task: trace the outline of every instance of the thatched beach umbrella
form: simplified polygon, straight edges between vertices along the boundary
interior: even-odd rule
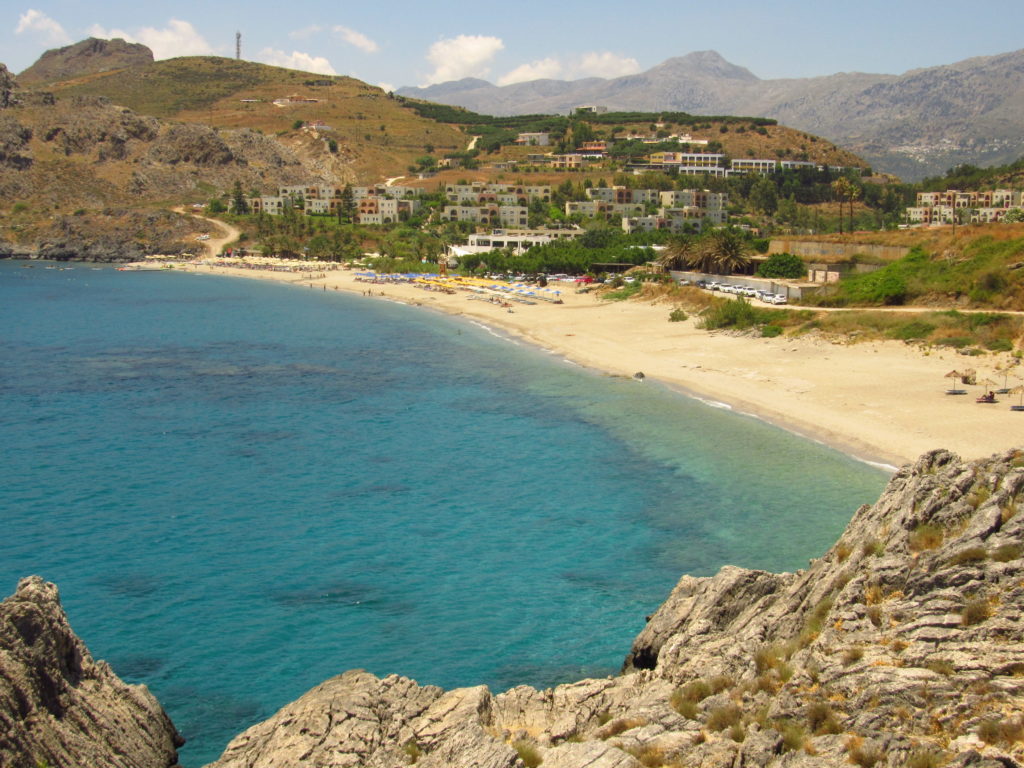
[[[1017,372],[1018,361],[1015,359],[1007,363],[997,366],[996,371],[1004,377],[1003,386],[997,392],[997,394],[1005,394],[1009,392],[1009,380],[1011,376],[1019,382],[1020,378]]]
[[[1024,411],[1024,384],[1020,384],[1009,389],[1009,394],[1020,394],[1021,396],[1020,401],[1018,405],[1011,405],[1010,409],[1014,411]]]
[[[953,370],[944,375],[945,378],[950,378],[954,380],[951,385],[951,389],[947,390],[947,394],[962,393],[963,391],[957,389],[956,384],[957,380],[961,379],[962,373],[957,370]]]

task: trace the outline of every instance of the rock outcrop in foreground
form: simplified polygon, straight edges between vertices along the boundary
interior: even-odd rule
[[[144,686],[129,686],[122,682],[104,661],[94,662],[83,642],[73,634],[60,603],[57,587],[35,576],[21,580],[14,595],[0,603],[0,767],[21,768],[88,766],[92,768],[166,768],[177,764],[176,748],[183,743],[159,703]]]
[[[839,766],[997,768],[1017,767],[1024,752],[1024,545],[1024,450],[966,464],[946,451],[935,451],[897,473],[876,505],[862,507],[833,549],[801,572],[777,574],[727,567],[711,578],[684,577],[635,641],[620,676],[537,690],[523,686],[495,695],[484,687],[445,691],[396,676],[382,678],[353,670],[321,684],[271,718],[236,737],[212,768],[459,766],[482,768],[638,768],[642,766],[725,768]],[[119,699],[98,689],[93,704],[64,668],[83,669],[84,648],[60,626],[12,623],[10,603],[31,613],[56,601],[55,587],[26,579],[0,613],[4,648],[0,655],[6,680],[7,658],[35,650],[49,683],[22,684],[13,696],[0,689],[0,726],[16,738],[0,737],[0,764],[25,765],[24,754],[8,744],[56,744],[63,750],[52,764],[129,765],[92,758],[114,726],[125,740],[116,752],[151,756],[132,765],[153,765],[173,758],[171,726],[161,732],[139,713],[110,719],[110,702],[135,696],[158,721],[156,703],[133,688]],[[70,711],[82,714],[74,742],[57,729]],[[41,675],[27,658],[21,676],[33,680]],[[74,687],[76,711],[60,696]],[[50,589],[49,603],[33,596]],[[11,716],[15,706],[33,717]]]
[[[1024,619],[1024,514],[1019,514],[1024,482],[1024,450],[970,464],[937,450],[897,473],[876,505],[861,507],[837,544],[804,572],[777,574],[727,567],[711,578],[684,577],[633,644],[622,675],[539,691],[523,686],[494,696],[484,687],[444,691],[395,676],[380,679],[357,670],[328,681],[233,740],[215,768],[286,768],[290,766],[471,766],[501,768],[542,763],[545,768],[824,766],[1017,766],[1024,738]]]

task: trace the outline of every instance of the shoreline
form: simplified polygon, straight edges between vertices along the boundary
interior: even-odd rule
[[[358,283],[352,270],[283,272],[267,269],[174,263],[174,270],[276,281],[323,291],[336,290],[430,309],[465,318],[607,375],[630,377],[637,371],[681,394],[758,419],[799,436],[832,447],[857,460],[890,472],[932,449],[945,448],[975,460],[1023,444],[1024,414],[1008,410],[1019,396],[1003,395],[994,406],[973,402],[981,387],[964,397],[947,396],[945,373],[954,368],[975,367],[981,379],[993,375],[996,362],[1006,362],[1010,356],[992,354],[966,361],[952,350],[925,352],[896,341],[833,343],[820,338],[764,338],[698,330],[692,320],[668,322],[669,304],[649,301],[604,302],[593,294],[577,294],[570,283],[562,293],[563,304],[513,305],[512,311],[489,302],[469,300],[470,293],[427,291],[409,284]]]

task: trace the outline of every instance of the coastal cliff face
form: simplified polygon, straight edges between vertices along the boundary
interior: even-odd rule
[[[445,766],[579,768],[635,768],[647,766],[722,768],[839,766],[1001,768],[1019,765],[1024,751],[1024,559],[1024,453],[1024,449],[970,463],[944,451],[932,452],[898,472],[876,504],[859,509],[839,541],[804,571],[777,574],[726,567],[712,578],[683,577],[635,641],[619,676],[564,685],[542,691],[523,686],[495,695],[483,686],[446,691],[394,675],[383,678],[354,670],[324,682],[270,718],[236,737],[212,768]],[[50,685],[40,684],[0,698],[0,721],[5,733],[49,733],[61,719],[49,711]],[[14,633],[8,618],[1,622],[3,647],[61,648],[39,656],[44,669],[80,668],[84,647],[64,634],[67,623]],[[55,607],[56,589],[36,579],[23,581],[18,593],[3,604],[3,617],[13,615],[8,604]],[[119,719],[124,736],[156,759],[173,759],[152,745],[173,739],[173,730],[147,729],[145,737],[127,732],[147,719]],[[0,764],[24,765],[42,736],[18,736],[19,753],[0,738]],[[78,743],[47,737],[80,764],[109,764],[75,756],[74,748],[98,749],[84,736]],[[99,695],[94,704],[82,698],[83,711],[107,712],[107,698]],[[39,714],[34,720],[16,715],[16,706]],[[98,728],[90,738],[110,741]],[[60,641],[78,650],[70,656]]]
[[[83,642],[73,634],[61,607],[57,587],[35,576],[21,580],[14,595],[0,603],[0,766],[7,768],[37,768],[41,766],[80,766],[120,768],[166,768],[177,764],[176,748],[183,743],[161,706],[144,686],[129,686],[122,682],[104,661],[94,662]]]

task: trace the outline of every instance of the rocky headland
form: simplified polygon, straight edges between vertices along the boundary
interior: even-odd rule
[[[804,570],[779,574],[725,567],[712,578],[683,577],[636,639],[619,676],[568,684],[541,691],[523,686],[496,695],[483,686],[446,691],[404,678],[350,671],[327,681],[231,741],[216,768],[315,766],[390,768],[401,765],[556,768],[881,766],[1002,768],[1019,765],[1024,751],[1024,619],[1024,515],[1019,514],[1024,482],[1024,450],[967,463],[947,451],[934,451],[897,472],[876,504],[859,509],[836,545]],[[22,768],[44,758],[53,764],[171,766],[176,733],[146,691],[123,685],[70,634],[53,586],[30,577],[0,607],[0,764]]]

